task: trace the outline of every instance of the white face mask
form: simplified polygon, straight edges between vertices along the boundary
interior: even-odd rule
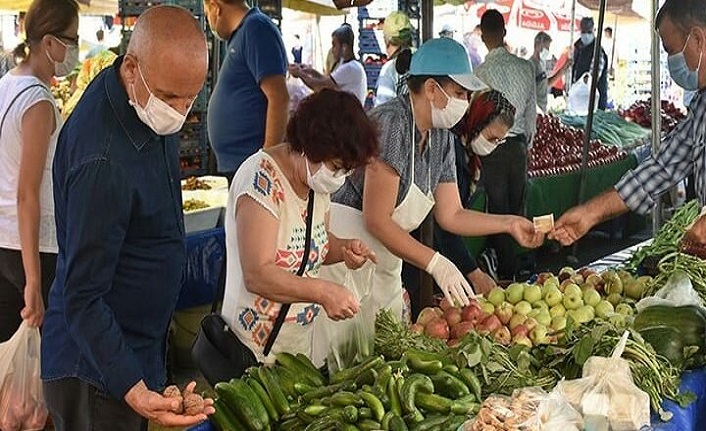
[[[438,83],[436,85],[447,98],[447,104],[445,108],[436,108],[432,102],[431,109],[432,127],[442,129],[450,129],[460,122],[463,117],[469,104],[468,101],[451,97],[444,91]]]
[[[492,153],[502,142],[491,142],[481,134],[475,139],[471,143],[471,147],[474,153],[480,156],[486,156]]]
[[[550,55],[550,53],[548,49],[545,48],[540,51],[539,57],[541,61],[546,61],[549,59]]]
[[[322,163],[320,168],[312,175],[310,171],[308,160],[305,156],[305,161],[307,173],[307,184],[313,191],[317,193],[332,194],[342,187],[349,173],[339,173],[339,171],[332,171],[327,167],[325,163]]]
[[[54,76],[59,77],[64,77],[70,74],[74,69],[78,63],[79,59],[79,50],[78,46],[70,45],[70,46],[64,43],[59,39],[53,36],[51,36],[63,46],[65,47],[65,56],[61,62],[54,60],[48,50],[45,51],[48,58],[54,65]]]
[[[138,103],[131,100],[129,102],[134,108],[140,120],[157,134],[163,136],[174,134],[181,129],[186,119],[186,114],[182,114],[154,95],[149,88],[138,64],[138,71],[145,87],[149,94],[149,98],[145,108],[141,107]],[[133,83],[133,96],[137,99]],[[189,112],[193,104],[193,100],[187,111]]]

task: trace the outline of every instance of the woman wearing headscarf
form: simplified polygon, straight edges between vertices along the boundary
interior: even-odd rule
[[[382,67],[377,81],[376,94],[374,104],[377,106],[390,100],[407,91],[404,80],[401,80],[396,68],[398,55],[406,49],[412,48],[412,28],[411,23],[407,15],[399,11],[393,11],[385,20],[383,31],[386,47],[387,61]]]

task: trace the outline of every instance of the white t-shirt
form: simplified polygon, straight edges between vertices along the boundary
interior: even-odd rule
[[[339,63],[329,75],[342,91],[348,92],[358,97],[362,105],[364,105],[367,95],[367,79],[364,67],[359,61],[353,60],[345,62]]]
[[[62,121],[50,90],[38,78],[31,76],[21,76],[8,73],[0,79],[0,120],[7,113],[0,135],[0,247],[17,250],[21,249],[18,222],[17,199],[18,182],[22,152],[22,119],[27,110],[42,101],[49,101],[55,110],[56,128],[50,139],[40,191],[39,252],[58,253],[54,212],[52,166],[56,144]],[[12,104],[13,99],[23,90],[31,86],[35,86],[22,93]]]
[[[222,316],[241,341],[251,349],[260,361],[272,361],[277,352],[303,353],[311,357],[313,322],[319,313],[325,312],[320,305],[312,303],[296,303],[292,305],[268,358],[262,355],[267,340],[282,305],[247,291],[241,265],[235,209],[239,198],[247,195],[264,207],[279,223],[274,261],[277,267],[296,274],[301,264],[305,247],[307,201],[296,194],[275,161],[265,151],[259,151],[244,162],[235,174],[230,190],[227,204],[225,225],[227,256],[227,271]],[[304,277],[317,277],[329,249],[328,236],[324,219],[330,207],[330,195],[315,193],[311,248]]]

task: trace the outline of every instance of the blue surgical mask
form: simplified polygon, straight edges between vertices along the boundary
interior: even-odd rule
[[[580,37],[582,42],[584,46],[590,45],[594,41],[595,37],[592,33],[582,33]]]
[[[699,89],[698,78],[702,58],[700,53],[699,62],[697,68],[695,71],[690,70],[687,64],[684,53],[690,37],[690,33],[686,40],[683,48],[679,53],[668,56],[668,66],[670,74],[675,83],[684,89],[690,91],[694,91]]]

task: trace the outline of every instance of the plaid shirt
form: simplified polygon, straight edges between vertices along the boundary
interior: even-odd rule
[[[655,203],[655,199],[693,172],[695,176],[697,196],[702,206],[706,203],[706,154],[704,154],[704,145],[706,133],[706,98],[703,93],[699,93],[691,102],[687,119],[681,122],[663,141],[660,150],[632,171],[627,172],[615,187],[619,195],[630,209],[641,214],[646,214],[652,209]]]

